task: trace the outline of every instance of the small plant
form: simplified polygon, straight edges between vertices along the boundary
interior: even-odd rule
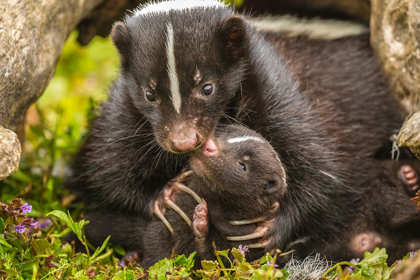
[[[386,262],[388,258],[385,248],[380,249],[376,248],[372,253],[368,252],[365,252],[363,261],[358,259],[347,262],[347,261],[338,263],[332,267],[326,272],[324,274],[325,279],[349,280],[353,279],[364,280],[387,280],[391,279],[391,274],[396,264],[396,262],[389,267]],[[410,256],[408,254],[405,258]]]
[[[75,223],[70,215],[58,210],[53,211],[46,216],[54,216],[53,221],[49,218],[37,219],[27,217],[27,213],[31,212],[32,208],[28,203],[22,204],[20,199],[15,199],[7,205],[0,201],[0,229],[3,234],[0,237],[0,279],[108,279],[112,274],[114,279],[134,279],[144,274],[143,268],[123,267],[117,266],[118,260],[113,254],[113,250],[108,244],[109,238],[91,254],[88,242],[84,234],[84,226],[88,223],[84,220]],[[86,253],[76,253],[74,244],[63,244],[60,239],[71,231],[74,232],[86,249]]]

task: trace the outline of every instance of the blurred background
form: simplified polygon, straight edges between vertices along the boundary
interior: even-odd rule
[[[64,209],[60,199],[64,196],[61,187],[66,168],[66,163],[71,160],[71,155],[76,152],[86,132],[89,121],[93,116],[101,101],[105,99],[114,79],[118,76],[119,58],[110,38],[95,37],[88,46],[81,46],[77,41],[78,32],[74,31],[70,36],[65,45],[54,76],[43,94],[37,102],[30,107],[26,115],[25,131],[26,139],[22,147],[23,151],[19,170],[9,178],[0,182],[0,197],[5,201],[10,201],[14,198],[21,197],[34,206],[34,215],[39,216],[54,209]]]

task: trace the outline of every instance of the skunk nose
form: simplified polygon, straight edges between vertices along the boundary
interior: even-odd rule
[[[186,137],[182,139],[176,139],[171,141],[171,149],[175,151],[176,152],[189,152],[193,150],[198,146],[201,144],[201,140],[202,138],[200,134],[199,133],[195,133],[189,137]]]
[[[212,139],[209,139],[204,143],[203,148],[203,153],[204,155],[209,157],[213,157],[217,156],[218,152],[218,149],[215,143]]]

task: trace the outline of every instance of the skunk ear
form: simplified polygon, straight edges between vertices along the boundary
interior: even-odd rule
[[[237,15],[233,15],[235,16],[228,17],[222,24],[220,31],[221,37],[224,47],[224,52],[227,58],[231,60],[236,60],[243,57],[245,55],[246,45],[246,23],[244,19]]]
[[[121,66],[125,69],[128,65],[129,60],[130,62],[130,48],[131,36],[126,26],[123,22],[117,22],[112,26],[111,36],[114,44],[117,48],[120,56],[121,62]]]

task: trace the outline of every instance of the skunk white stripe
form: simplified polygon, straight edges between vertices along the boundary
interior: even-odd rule
[[[226,7],[225,3],[215,0],[173,0],[171,1],[167,1],[157,2],[151,1],[146,4],[139,6],[134,12],[134,16],[146,15],[156,13],[167,13],[173,10],[183,10],[197,8],[209,8],[222,7]]]
[[[179,82],[176,70],[176,65],[174,51],[174,34],[172,25],[169,23],[167,26],[167,35],[166,50],[168,61],[167,69],[169,77],[170,84],[171,98],[173,105],[175,109],[178,114],[180,113],[181,103],[182,102],[181,97],[179,86]]]
[[[358,35],[366,33],[369,31],[368,27],[362,24],[348,21],[324,19],[314,18],[316,19],[302,19],[289,15],[287,16],[265,17],[250,18],[249,20],[251,23],[257,30],[267,32],[281,32],[288,33],[289,36],[306,35],[311,38],[316,39],[334,39],[354,35]]]
[[[258,142],[265,143],[265,141],[257,137],[253,136],[241,136],[243,137],[239,137],[228,139],[227,142],[230,143],[234,143],[243,142],[249,140],[253,140]]]

